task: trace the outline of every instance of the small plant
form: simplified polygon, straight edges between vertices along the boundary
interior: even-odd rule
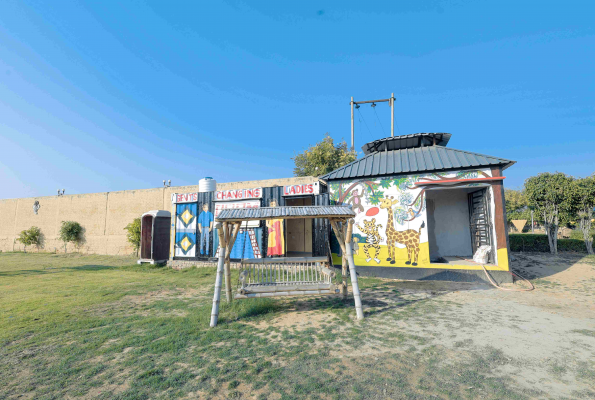
[[[132,245],[138,257],[138,252],[140,247],[141,237],[141,217],[136,218],[124,228],[127,232],[127,238],[128,242]]]
[[[18,240],[20,242],[24,245],[24,252],[26,252],[26,247],[28,246],[35,245],[38,250],[42,240],[42,236],[40,228],[33,226],[28,229],[21,231]]]
[[[75,221],[62,221],[60,230],[59,235],[60,241],[61,239],[64,243],[65,254],[66,253],[67,243],[71,242],[78,246],[82,240],[83,227],[79,223]]]

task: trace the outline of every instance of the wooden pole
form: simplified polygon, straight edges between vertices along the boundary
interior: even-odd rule
[[[347,278],[348,262],[347,257],[346,248],[343,248],[342,267],[342,281],[343,289],[342,287],[343,298],[346,299],[348,294],[347,283]],[[347,224],[343,224],[343,240],[347,240],[352,236],[347,234]]]
[[[353,97],[352,95],[350,104],[351,106],[351,150],[353,153],[354,149],[354,102]]]
[[[334,219],[329,219],[334,232],[336,236],[342,251],[342,293],[344,298],[348,297],[347,296],[347,267],[348,263],[346,255],[345,237],[338,224],[338,221]]]
[[[390,102],[391,110],[391,137],[394,137],[394,93],[391,93],[391,98]]]
[[[216,276],[215,289],[211,316],[210,327],[214,327],[217,325],[219,310],[219,306],[221,294],[221,290],[223,274],[226,249],[226,246],[224,230],[226,227],[222,229],[221,225],[219,223],[217,227],[219,238],[219,257]]]
[[[230,238],[227,242],[226,248],[227,248],[225,260],[225,272],[226,294],[227,301],[228,303],[233,300],[231,284],[231,276],[230,257],[231,251],[235,243],[239,230],[241,223],[236,223],[229,226],[228,230],[229,234],[228,237]]]
[[[359,289],[356,267],[354,261],[352,251],[351,240],[346,240],[345,243],[347,257],[349,265],[352,288],[354,299],[356,311],[357,319],[360,320],[364,318],[361,301],[361,297]],[[352,218],[348,222],[347,234],[348,233],[347,237],[350,239],[353,227],[354,221]]]

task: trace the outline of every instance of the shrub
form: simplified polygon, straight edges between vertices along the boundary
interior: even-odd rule
[[[520,252],[522,251],[527,252],[549,252],[550,248],[547,235],[543,234],[510,234],[509,237],[511,251]],[[579,252],[586,252],[585,244],[582,239],[569,239],[558,239],[558,250],[562,251]]]
[[[59,235],[60,240],[64,241],[65,251],[66,254],[66,247],[68,242],[74,243],[77,247],[82,241],[83,228],[78,222],[74,221],[62,221],[60,230]]]
[[[140,247],[141,237],[141,217],[136,218],[124,228],[127,232],[127,240],[133,247],[138,257],[138,251]]]
[[[20,242],[24,245],[24,250],[26,253],[26,247],[28,246],[35,245],[38,249],[41,244],[42,240],[42,236],[40,228],[33,226],[28,229],[21,231],[18,240]]]

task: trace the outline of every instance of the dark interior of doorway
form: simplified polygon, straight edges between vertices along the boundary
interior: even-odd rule
[[[285,221],[286,242],[286,253],[288,257],[305,257],[312,256],[312,219],[289,219]],[[304,196],[306,197],[288,198],[285,199],[285,206],[312,206],[312,196]]]

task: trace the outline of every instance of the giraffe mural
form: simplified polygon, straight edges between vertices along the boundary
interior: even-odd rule
[[[363,209],[358,208],[352,235],[360,240],[360,247],[365,244],[368,237],[366,222],[375,217],[375,224],[383,227],[379,229],[380,237],[375,237],[374,246],[369,246],[369,255],[362,251],[355,255],[355,262],[362,266],[381,267],[447,268],[445,264],[437,263],[431,261],[428,231],[430,227],[426,207],[426,191],[431,189],[426,185],[438,182],[446,182],[453,187],[469,188],[478,185],[473,179],[489,177],[491,173],[489,169],[471,170],[390,176],[358,180],[335,182],[329,184],[330,201],[334,204],[342,204],[355,205],[354,195],[359,197],[357,202]],[[337,263],[341,263],[338,253],[333,252]]]
[[[419,230],[408,229],[403,231],[397,231],[394,227],[392,206],[399,202],[392,197],[384,197],[380,202],[380,209],[386,209],[388,216],[388,222],[385,231],[388,249],[388,253],[389,257],[387,259],[391,264],[395,264],[395,250],[396,244],[401,244],[406,246],[408,257],[408,261],[404,264],[416,266],[418,261],[421,230],[425,227],[425,222],[423,220]]]

